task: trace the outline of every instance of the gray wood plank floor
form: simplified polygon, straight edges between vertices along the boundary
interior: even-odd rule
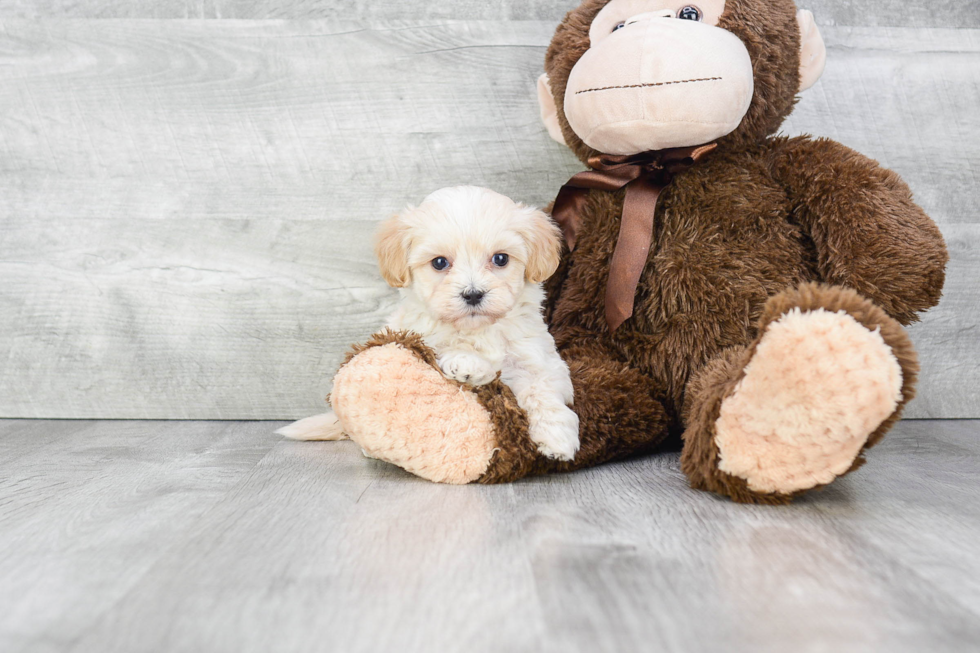
[[[642,458],[570,475],[534,478],[513,485],[450,487],[427,483],[385,464],[363,458],[352,443],[287,443],[270,434],[276,423],[48,421],[0,420],[0,649],[5,653],[76,652],[483,651],[890,651],[980,651],[980,421],[904,421],[873,451],[866,468],[823,491],[783,508],[740,506],[687,488],[674,454]]]
[[[0,15],[37,14],[47,20],[8,19],[0,24],[0,309],[0,417],[291,419],[319,410],[344,351],[382,324],[395,299],[376,272],[369,239],[378,219],[441,186],[464,183],[486,185],[531,203],[545,204],[580,164],[546,135],[538,120],[533,88],[563,3],[476,2],[420,3],[107,2],[74,0],[31,3],[0,0]],[[980,417],[975,388],[980,378],[978,253],[980,249],[980,33],[976,3],[822,2],[811,5],[859,27],[824,25],[829,57],[826,75],[800,102],[785,131],[830,136],[901,172],[948,238],[952,255],[945,300],[912,331],[924,364],[919,397],[907,413],[913,417]],[[136,20],[200,10],[208,14],[267,18],[279,5],[285,17],[336,17],[316,20]],[[490,20],[444,20],[443,10],[454,16],[494,17]],[[509,21],[512,14],[541,20]]]

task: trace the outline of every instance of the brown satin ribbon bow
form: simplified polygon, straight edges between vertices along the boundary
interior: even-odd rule
[[[589,190],[596,189],[612,191],[627,187],[617,243],[611,262],[605,301],[605,317],[612,333],[632,315],[636,290],[652,243],[654,216],[660,192],[670,183],[675,175],[691,167],[716,148],[716,143],[696,147],[674,148],[628,156],[602,155],[591,157],[588,162],[591,170],[576,174],[560,189],[551,214],[562,230],[570,251],[575,249],[582,213]]]

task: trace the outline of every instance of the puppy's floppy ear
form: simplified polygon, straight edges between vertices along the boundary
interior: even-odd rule
[[[546,214],[539,210],[523,206],[519,232],[527,244],[528,254],[525,269],[526,280],[530,283],[540,283],[549,278],[556,270],[560,262],[561,246],[561,232],[557,225]]]
[[[408,249],[410,245],[410,228],[401,215],[395,215],[381,224],[376,236],[375,245],[375,251],[379,264],[380,271],[384,280],[391,286],[397,288],[408,286],[411,280],[411,272],[408,265]]]

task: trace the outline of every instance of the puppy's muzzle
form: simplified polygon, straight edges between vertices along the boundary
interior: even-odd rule
[[[481,303],[486,293],[487,292],[471,288],[462,292],[461,295],[466,304],[475,307]]]

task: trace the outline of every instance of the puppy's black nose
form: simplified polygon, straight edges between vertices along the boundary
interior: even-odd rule
[[[463,291],[461,295],[464,300],[468,305],[475,306],[481,302],[486,293],[482,291],[474,289],[468,289]]]

